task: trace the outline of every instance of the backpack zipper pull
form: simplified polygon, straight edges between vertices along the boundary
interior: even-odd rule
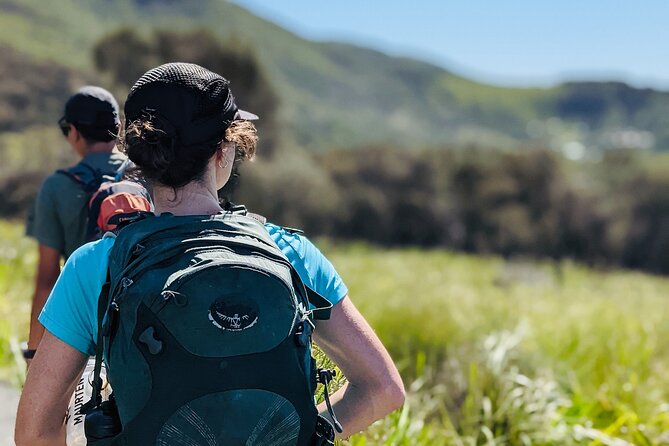
[[[184,307],[188,302],[187,296],[177,291],[171,290],[164,290],[160,293],[163,299],[163,303],[160,307],[161,310],[168,301],[173,301],[176,306],[180,307]]]
[[[116,317],[120,310],[118,302],[119,300],[127,290],[128,287],[133,283],[132,279],[125,277],[121,281],[122,289],[119,294],[115,294],[112,298],[109,304],[109,311],[106,316],[105,320],[102,326],[104,335],[108,337],[111,332],[112,326],[115,324]]]
[[[116,302],[122,298],[125,294],[126,293],[128,288],[134,283],[134,281],[128,277],[123,277],[121,280],[121,286],[122,288],[118,294],[114,297],[113,301]]]
[[[116,296],[114,296],[111,301],[109,305],[109,310],[106,315],[106,317],[102,326],[102,332],[104,336],[110,336],[112,327],[115,324],[116,317],[119,312],[119,307]]]
[[[317,369],[317,382],[323,383],[324,389],[324,395],[327,408],[328,412],[333,420],[334,426],[338,433],[343,433],[343,428],[336,416],[330,402],[329,395],[328,383],[336,376],[336,371],[329,369]]]
[[[140,254],[145,250],[145,246],[140,243],[137,243],[134,247],[132,251],[132,253],[134,256],[138,256]]]
[[[119,293],[114,294],[110,303],[110,308],[118,312],[119,308],[118,303],[127,291],[127,290],[134,282],[133,280],[127,277],[123,277],[121,280],[121,286],[122,288]]]

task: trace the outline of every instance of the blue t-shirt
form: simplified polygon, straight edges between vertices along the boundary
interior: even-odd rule
[[[114,235],[108,234],[100,240],[83,245],[69,257],[38,319],[49,332],[67,344],[87,355],[94,355],[97,336],[97,304],[100,292],[106,278],[110,251],[115,241]],[[272,224],[265,224],[266,228],[271,237],[295,268],[305,285],[319,293],[334,305],[341,301],[348,293],[348,289],[332,265],[314,245],[304,236],[292,233]]]

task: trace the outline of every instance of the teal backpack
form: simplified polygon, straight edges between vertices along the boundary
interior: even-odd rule
[[[246,445],[316,445],[333,444],[334,432],[332,425],[317,413],[313,396],[318,382],[325,384],[328,408],[339,432],[341,428],[330,407],[327,386],[333,375],[332,371],[317,369],[311,353],[311,337],[315,319],[328,319],[331,303],[305,287],[298,274],[259,221],[247,215],[243,209],[211,217],[195,216],[147,215],[120,230],[111,251],[107,282],[101,294],[98,312],[98,337],[93,397],[83,410],[86,415],[85,429],[89,445]],[[103,355],[106,361],[108,377],[113,389],[111,401],[101,401],[99,374]]]

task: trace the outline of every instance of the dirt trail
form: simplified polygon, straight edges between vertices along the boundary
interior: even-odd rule
[[[6,383],[0,381],[0,446],[14,446],[13,437],[15,418],[19,397],[19,391]]]

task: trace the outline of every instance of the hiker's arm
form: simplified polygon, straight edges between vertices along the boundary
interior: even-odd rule
[[[347,379],[347,384],[330,397],[336,415],[343,427],[343,433],[337,436],[347,437],[366,428],[373,422],[383,417],[403,404],[405,396],[404,388],[399,373],[386,350],[372,329],[347,296],[332,310],[331,319],[319,322],[314,336],[317,344],[340,368]],[[318,407],[320,413],[328,418],[326,407],[324,403]]]
[[[28,349],[36,349],[44,333],[44,329],[37,319],[57,279],[60,272],[60,253],[55,249],[40,243],[38,250],[39,257],[35,282],[35,289],[32,301],[32,307],[30,321],[30,327],[28,343]]]
[[[16,446],[37,446],[41,445],[58,446],[65,446],[65,429],[64,418],[72,393],[85,365],[88,357],[46,331],[39,345],[39,349],[30,367],[19,404],[16,423],[15,438]]]

